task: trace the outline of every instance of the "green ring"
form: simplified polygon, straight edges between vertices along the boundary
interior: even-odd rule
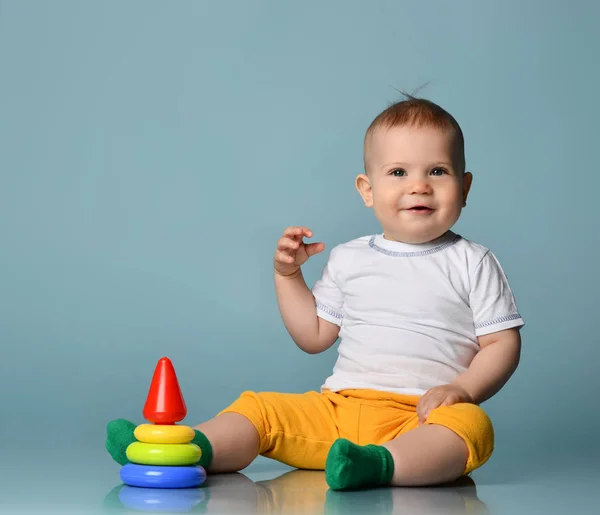
[[[200,447],[193,443],[183,444],[159,444],[151,443],[133,442],[127,447],[126,452],[127,457],[131,462],[139,464],[148,465],[183,466],[196,464],[202,455]]]

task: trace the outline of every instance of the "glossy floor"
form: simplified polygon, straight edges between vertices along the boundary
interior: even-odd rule
[[[122,485],[119,478],[119,467],[99,450],[68,452],[48,451],[45,455],[18,459],[6,452],[0,463],[2,494],[0,498],[0,513],[131,513],[138,512],[273,514],[350,514],[354,513],[375,514],[407,513],[412,515],[429,514],[551,514],[600,513],[600,467],[596,459],[572,456],[569,460],[556,461],[549,456],[534,461],[507,457],[492,460],[470,478],[442,487],[416,488],[383,488],[351,492],[333,492],[328,489],[322,472],[293,470],[278,463],[260,458],[242,473],[212,476],[202,488],[182,490],[163,490],[132,488]]]

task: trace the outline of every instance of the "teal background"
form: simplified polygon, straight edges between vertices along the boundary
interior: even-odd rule
[[[102,462],[105,423],[120,416],[142,423],[141,413],[155,364],[163,354],[173,359],[188,407],[189,426],[209,418],[247,389],[298,392],[319,387],[335,361],[335,348],[318,356],[305,355],[291,342],[279,317],[272,281],[272,258],[277,240],[286,225],[305,224],[330,248],[353,237],[379,231],[374,215],[363,208],[352,182],[361,169],[361,141],[374,115],[400,97],[394,88],[411,91],[429,82],[420,93],[453,112],[465,132],[468,167],[476,176],[469,204],[455,230],[493,250],[504,265],[526,323],[522,364],[502,393],[484,405],[496,424],[497,452],[479,478],[529,473],[527,464],[557,459],[590,461],[597,446],[600,343],[596,328],[600,249],[597,231],[599,75],[597,64],[599,6],[592,1],[416,2],[382,1],[177,1],[0,1],[0,336],[1,448],[16,451],[26,448],[89,452]],[[314,257],[304,268],[310,285],[317,278],[327,256]]]

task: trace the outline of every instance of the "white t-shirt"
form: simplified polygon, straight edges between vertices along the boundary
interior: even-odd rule
[[[382,234],[361,237],[333,248],[321,277],[312,288],[316,303],[318,316],[340,326],[338,357],[332,374],[321,388],[336,391],[346,389],[370,389],[420,396],[432,387],[450,383],[467,369],[479,349],[478,336],[524,325],[505,274],[494,254],[486,248],[449,231],[439,239],[423,244],[411,244],[386,240]]]

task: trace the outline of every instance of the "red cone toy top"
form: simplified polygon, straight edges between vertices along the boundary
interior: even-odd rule
[[[154,373],[145,405],[143,411],[144,418],[150,422],[157,424],[173,424],[184,419],[187,413],[187,409],[180,388],[174,368],[170,359],[166,357],[162,357],[158,362]]]

